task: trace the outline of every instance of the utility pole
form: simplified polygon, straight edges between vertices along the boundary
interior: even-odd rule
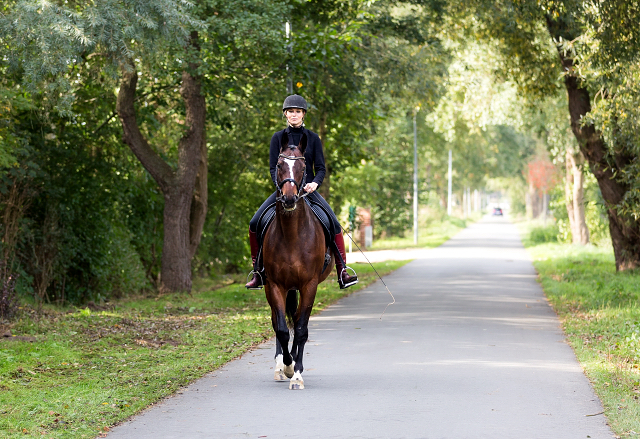
[[[287,50],[290,56],[292,52],[292,43],[290,42],[291,30],[291,24],[288,20],[285,24],[285,30],[287,42]],[[289,70],[289,66],[288,62],[286,66],[287,76],[287,84],[286,82],[287,94],[289,95],[293,94],[293,84],[291,76]]]
[[[414,234],[414,245],[418,245],[418,167],[417,144],[417,126],[416,117],[419,107],[416,107],[413,116],[414,145],[414,183],[413,206]]]
[[[450,217],[452,213],[452,151],[450,148],[449,152],[448,163],[448,192],[447,213]]]

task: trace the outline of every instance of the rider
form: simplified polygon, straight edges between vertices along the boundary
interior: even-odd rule
[[[318,135],[304,127],[304,119],[307,109],[307,103],[303,97],[296,94],[287,97],[283,104],[283,111],[288,123],[287,129],[276,132],[272,137],[270,147],[270,171],[273,183],[277,186],[276,177],[276,169],[283,133],[287,133],[290,144],[299,145],[304,134],[307,139],[307,144],[304,154],[307,173],[303,187],[309,199],[317,204],[320,204],[329,215],[334,225],[334,229],[339,232],[335,235],[335,243],[342,257],[342,261],[339,257],[335,257],[338,280],[341,289],[348,288],[358,282],[357,275],[352,276],[348,274],[346,268],[342,263],[346,263],[346,255],[341,226],[329,205],[320,194],[316,191],[323,181],[326,171],[322,144]],[[252,280],[245,285],[247,289],[262,289],[264,273],[258,273],[257,258],[259,247],[257,236],[257,225],[262,214],[267,207],[276,202],[277,190],[263,203],[251,220],[249,231],[251,254],[254,268]]]

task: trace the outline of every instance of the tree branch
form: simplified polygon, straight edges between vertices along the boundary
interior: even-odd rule
[[[147,93],[141,95],[135,98],[134,103],[148,96],[158,92],[162,90],[177,86],[174,84],[170,84],[151,91]],[[99,127],[95,129],[91,136],[94,136],[105,126],[116,116],[118,115],[117,111],[113,111],[106,121],[102,123]]]
[[[170,166],[151,148],[139,129],[136,118],[134,105],[135,101],[136,88],[138,77],[137,72],[133,69],[123,68],[123,74],[120,88],[117,99],[116,111],[122,123],[123,129],[123,139],[160,187],[164,194],[167,192],[174,177],[174,173]]]

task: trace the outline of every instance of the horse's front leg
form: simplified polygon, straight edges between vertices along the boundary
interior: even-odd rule
[[[304,389],[304,382],[301,374],[304,370],[303,361],[304,347],[308,339],[308,323],[313,306],[317,289],[317,281],[312,280],[305,287],[300,289],[300,301],[294,324],[294,337],[292,350],[295,354],[294,359],[294,374],[291,378],[289,388],[293,390],[299,390]]]
[[[283,351],[282,346],[278,338],[276,336],[276,347],[275,362],[276,364],[274,372],[274,380],[279,381],[285,381],[288,379],[284,372],[285,365],[283,359]]]
[[[286,291],[283,291],[269,282],[265,286],[265,292],[272,311],[272,324],[276,337],[276,369],[274,373],[274,379],[278,381],[282,381],[293,376],[294,372],[294,364],[293,359],[288,349],[289,340],[290,336],[286,321],[285,312],[285,303]]]

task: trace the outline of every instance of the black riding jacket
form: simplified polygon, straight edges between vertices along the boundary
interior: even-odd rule
[[[315,133],[303,127],[298,128],[288,127],[286,129],[276,132],[271,139],[270,148],[270,172],[273,182],[277,185],[276,167],[280,150],[283,133],[286,131],[289,137],[289,144],[299,145],[303,135],[307,136],[307,145],[304,153],[306,168],[306,178],[303,187],[306,183],[315,182],[319,186],[322,184],[326,171],[322,144],[319,136]]]

